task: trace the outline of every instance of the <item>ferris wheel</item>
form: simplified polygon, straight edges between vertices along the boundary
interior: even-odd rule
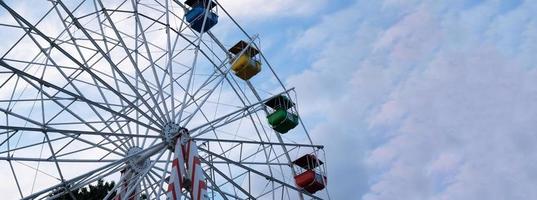
[[[263,54],[259,37],[247,33],[217,0],[188,0],[184,2],[176,0],[88,0],[72,1],[50,0],[25,2],[33,5],[24,5],[18,1],[0,1],[0,173],[4,175],[1,191],[10,191],[22,199],[52,199],[67,195],[74,198],[73,191],[101,180],[109,180],[117,183],[104,199],[319,199],[328,198],[326,166],[323,146],[313,143],[299,115],[299,106],[294,89],[285,86]]]

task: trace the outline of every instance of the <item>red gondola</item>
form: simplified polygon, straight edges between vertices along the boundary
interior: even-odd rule
[[[307,154],[292,162],[293,164],[301,168],[300,173],[294,177],[296,185],[301,188],[312,194],[316,192],[325,188],[327,182],[327,178],[324,174],[324,172],[320,166],[324,163],[318,159],[315,155],[311,154]]]

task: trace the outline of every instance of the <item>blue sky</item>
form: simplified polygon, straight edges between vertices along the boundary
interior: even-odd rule
[[[260,34],[263,51],[286,84],[296,87],[301,114],[315,141],[326,146],[330,194],[333,199],[362,199],[366,200],[399,199],[537,199],[537,191],[534,187],[537,183],[537,132],[537,73],[536,69],[537,35],[536,1],[528,0],[462,0],[440,1],[404,0],[344,0],[340,1],[318,0],[300,1],[224,0],[220,1],[248,32]]]
[[[536,199],[537,193],[531,187],[537,183],[535,147],[537,140],[535,133],[537,78],[535,69],[537,44],[537,20],[534,16],[537,5],[534,1],[424,1],[414,0],[350,1],[323,1],[289,3],[276,12],[236,17],[251,31],[259,33],[266,46],[265,52],[289,85],[297,87],[303,116],[316,141],[326,145],[329,168],[329,189],[333,199]],[[300,7],[303,3],[310,4],[310,11],[285,15],[287,5]]]

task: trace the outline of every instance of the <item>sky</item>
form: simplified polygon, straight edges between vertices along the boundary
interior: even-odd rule
[[[296,87],[301,115],[315,143],[325,145],[328,171],[328,190],[332,199],[388,200],[393,199],[439,200],[448,199],[537,199],[537,191],[534,187],[537,183],[537,133],[537,56],[537,18],[534,13],[537,9],[537,0],[462,0],[440,1],[402,0],[342,0],[338,1],[320,0],[301,1],[221,0],[222,4],[249,33],[256,33],[260,35],[264,53],[286,85]]]
[[[465,0],[443,1],[391,0],[365,1],[361,0],[335,1],[320,1],[270,2],[268,8],[252,13],[261,1],[252,1],[252,7],[231,10],[250,32],[259,32],[268,49],[264,49],[288,84],[297,88],[302,115],[316,142],[326,145],[329,173],[329,189],[332,199],[359,199],[370,200],[393,199],[537,199],[537,193],[534,187],[537,182],[536,128],[537,112],[537,72],[535,68],[537,44],[537,19],[533,13],[537,8],[537,2],[520,0],[506,1]]]

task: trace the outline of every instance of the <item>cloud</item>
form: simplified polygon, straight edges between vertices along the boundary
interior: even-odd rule
[[[232,16],[250,21],[264,20],[282,17],[297,16],[305,16],[314,14],[317,11],[323,7],[328,1],[324,0],[315,0],[307,1],[306,3],[297,1],[293,2],[282,0],[267,1],[261,0],[251,0],[247,1],[224,1],[220,2],[224,8],[229,11]]]
[[[524,186],[536,184],[537,180],[528,177],[535,159],[529,152],[536,150],[528,144],[536,142],[532,132],[533,127],[529,124],[537,118],[530,110],[536,106],[530,99],[535,99],[535,71],[517,68],[493,51],[486,51],[475,49],[475,53],[468,53],[471,58],[461,60],[460,55],[439,55],[426,70],[409,78],[405,84],[391,94],[391,98],[373,118],[373,131],[387,128],[394,131],[393,136],[373,151],[367,159],[369,165],[379,170],[379,178],[364,199],[392,199],[396,196],[408,199],[472,199],[476,198],[499,199],[531,199],[536,197]],[[397,105],[397,109],[402,115],[392,111],[393,104]],[[378,117],[389,115],[393,118]]]
[[[381,44],[388,38],[391,44],[383,45],[382,49],[390,48],[390,59],[410,59],[414,62],[422,60],[422,65],[416,65],[405,79],[396,89],[390,93],[389,99],[370,119],[372,132],[393,131],[389,139],[374,149],[367,160],[378,174],[368,194],[364,195],[364,199],[474,199],[478,198],[495,199],[532,199],[537,196],[527,185],[534,185],[537,181],[531,174],[535,159],[529,152],[535,150],[527,144],[536,142],[532,133],[535,127],[529,125],[536,119],[530,110],[536,106],[531,99],[535,99],[535,70],[526,68],[517,60],[525,55],[510,55],[509,51],[516,51],[525,39],[537,37],[533,35],[517,42],[512,41],[519,35],[511,30],[524,29],[533,22],[519,23],[520,15],[532,15],[522,8],[508,12],[498,13],[504,7],[495,3],[485,3],[467,11],[449,11],[463,16],[474,15],[478,12],[485,13],[470,19],[455,17],[445,13],[433,13],[430,5],[422,3],[417,11],[408,15],[399,23],[391,27],[381,39]],[[428,18],[420,17],[424,23],[410,25],[405,23],[421,12],[431,13],[438,22],[427,25]],[[500,23],[519,24],[509,29],[500,30],[496,28]],[[448,34],[459,34],[463,41],[456,40]],[[491,40],[499,36],[492,33],[502,32],[501,40]],[[393,31],[406,33],[393,38]],[[410,52],[420,52],[418,60]],[[455,29],[460,29],[462,33],[450,32]],[[428,45],[421,44],[412,38],[416,38]],[[476,27],[485,28],[482,30],[471,30]],[[422,35],[423,31],[434,34]],[[446,10],[452,9],[447,5]]]
[[[521,1],[508,4],[497,1],[456,1],[445,3],[418,1],[383,1],[367,2],[355,1],[354,5],[324,16],[322,21],[304,31],[295,44],[297,54],[310,54],[315,58],[308,69],[288,79],[289,84],[297,87],[304,117],[316,119],[312,133],[315,139],[325,144],[328,155],[330,192],[335,199],[477,199],[533,199],[537,196],[529,187],[537,182],[534,170],[535,156],[530,153],[536,150],[532,145],[536,139],[533,135],[535,114],[535,58],[531,52],[535,52],[536,22],[531,10],[535,5]]]

